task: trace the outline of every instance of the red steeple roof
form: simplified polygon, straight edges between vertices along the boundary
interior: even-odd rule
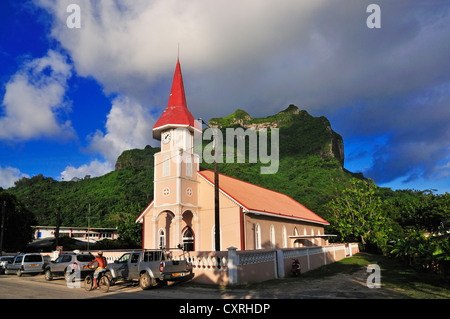
[[[171,126],[176,127],[196,128],[200,129],[197,123],[187,107],[186,99],[181,69],[179,59],[177,63],[173,80],[172,87],[167,108],[163,113],[153,128],[153,135],[155,139],[160,139],[161,130],[171,127]]]
[[[177,60],[177,62],[173,81],[172,85],[171,94],[170,94],[168,106],[173,106],[171,107],[178,106],[182,106],[185,108],[187,108],[184,86],[182,75],[181,68],[179,60]]]

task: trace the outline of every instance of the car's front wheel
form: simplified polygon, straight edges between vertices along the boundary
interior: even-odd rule
[[[53,275],[50,269],[47,269],[45,272],[45,279],[46,281],[50,281],[53,280]]]

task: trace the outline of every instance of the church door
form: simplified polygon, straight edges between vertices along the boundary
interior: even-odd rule
[[[186,227],[183,233],[182,239],[183,241],[183,245],[184,251],[194,251],[194,235],[192,230],[189,226],[187,227]]]

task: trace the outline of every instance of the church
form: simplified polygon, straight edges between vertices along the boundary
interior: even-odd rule
[[[161,142],[161,152],[154,154],[154,199],[135,221],[143,224],[143,249],[171,248],[181,245],[188,251],[215,251],[215,212],[214,171],[202,170],[199,165],[198,155],[193,152],[194,134],[203,131],[188,109],[179,59],[178,58],[171,90],[168,105],[153,128],[153,138]],[[221,174],[219,174],[220,250],[224,250],[228,247],[235,247],[239,250],[247,250],[300,247],[305,246],[324,246],[327,242],[324,227],[329,223],[287,195]]]

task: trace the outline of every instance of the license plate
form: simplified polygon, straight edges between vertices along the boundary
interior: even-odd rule
[[[177,277],[184,276],[184,273],[174,273],[173,272],[172,277]]]
[[[36,264],[31,264],[28,266],[32,267],[36,267],[38,265]]]

